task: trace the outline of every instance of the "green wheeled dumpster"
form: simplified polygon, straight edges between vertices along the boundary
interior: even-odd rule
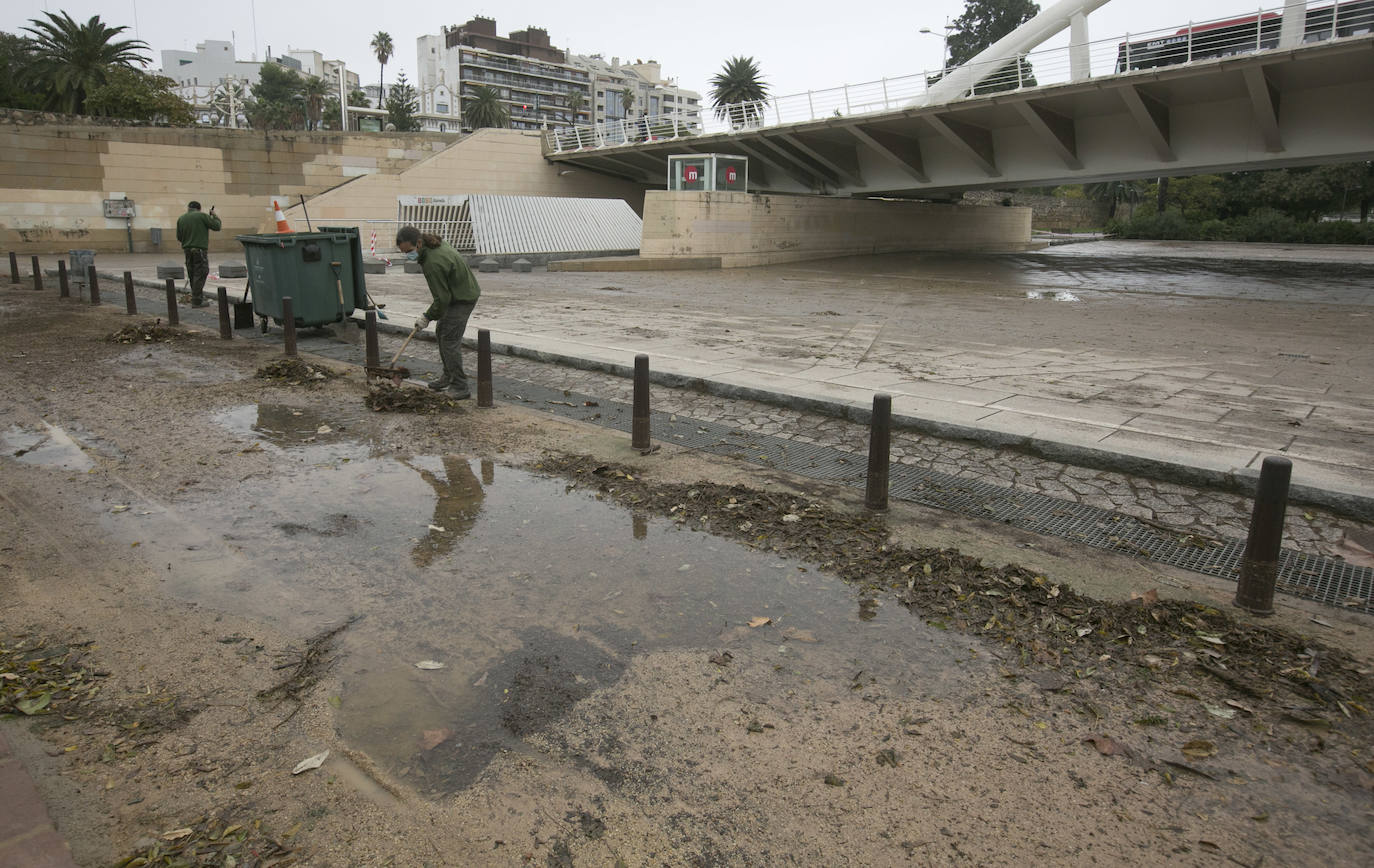
[[[235,237],[243,245],[254,314],[262,319],[262,329],[266,333],[269,320],[279,325],[283,322],[281,298],[292,298],[293,317],[298,328],[313,327],[344,321],[357,308],[366,308],[367,301],[358,228],[322,228],[317,232],[241,235]]]

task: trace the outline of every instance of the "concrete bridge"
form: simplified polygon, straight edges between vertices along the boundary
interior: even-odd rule
[[[959,68],[724,107],[694,125],[672,115],[552,130],[545,135],[544,155],[551,162],[659,187],[666,181],[669,154],[727,153],[749,156],[748,192],[935,199],[968,189],[1028,187],[1374,159],[1374,0],[1320,4],[1291,0],[1276,9],[1095,42],[1088,40],[1087,15],[1107,0],[1068,0],[1054,5]],[[1034,51],[1067,30],[1068,44]]]

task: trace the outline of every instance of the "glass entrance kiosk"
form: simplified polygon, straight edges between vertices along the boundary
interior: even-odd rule
[[[744,156],[723,154],[686,154],[668,156],[668,191],[720,191],[747,192],[748,180],[748,158]]]

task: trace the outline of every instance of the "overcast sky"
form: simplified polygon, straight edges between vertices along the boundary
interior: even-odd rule
[[[284,53],[288,48],[318,50],[328,59],[342,59],[368,83],[376,83],[379,67],[368,45],[376,31],[388,31],[397,49],[385,72],[389,84],[401,70],[415,80],[417,36],[438,33],[441,25],[459,25],[477,14],[495,17],[499,35],[531,25],[546,28],[555,47],[627,61],[658,59],[664,75],[706,96],[710,78],[731,55],[754,56],[773,95],[785,95],[918,73],[941,66],[941,37],[918,33],[924,27],[938,33],[963,10],[963,0],[856,0],[847,4],[814,0],[755,0],[737,5],[724,3],[649,5],[573,3],[544,0],[507,0],[498,5],[443,3],[454,12],[445,14],[438,3],[380,3],[373,0],[205,2],[201,0],[4,0],[0,4],[0,29],[14,33],[45,11],[66,11],[80,22],[97,13],[109,26],[126,25],[152,48],[152,68],[160,67],[162,49],[191,50],[205,39],[234,40],[241,61]],[[1261,4],[1246,0],[1110,0],[1089,19],[1090,39],[1098,40],[1206,20],[1253,14]],[[1282,7],[1282,0],[1264,0],[1265,8]]]

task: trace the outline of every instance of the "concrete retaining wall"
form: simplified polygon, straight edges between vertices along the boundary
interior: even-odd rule
[[[734,193],[650,191],[646,196],[641,256],[645,259],[720,256],[722,268],[867,254],[931,250],[1024,250],[1030,243],[1031,209],[1023,207],[987,207],[894,201]]]
[[[0,114],[0,249],[47,255],[79,247],[113,253],[129,250],[126,220],[102,217],[102,200],[118,192],[134,200],[137,213],[132,226],[135,251],[180,254],[173,227],[190,199],[200,200],[206,209],[213,204],[224,223],[223,231],[212,235],[212,250],[239,250],[233,235],[272,229],[271,196],[298,201],[365,175],[398,173],[453,144],[456,135],[432,133],[400,134],[271,132],[209,128],[165,128],[111,125],[40,113],[9,111]],[[153,246],[150,229],[162,229],[162,245]]]

